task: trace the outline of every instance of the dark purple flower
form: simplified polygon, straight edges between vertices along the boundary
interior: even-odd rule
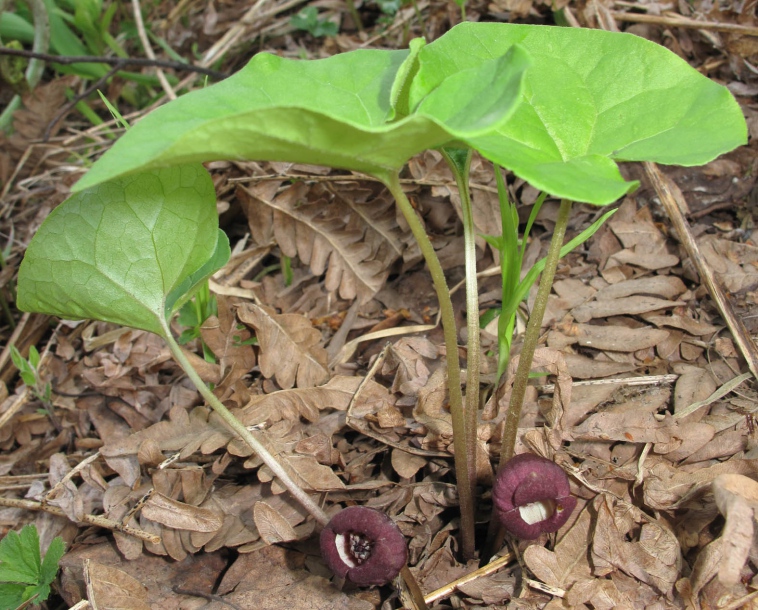
[[[525,453],[516,456],[509,460],[497,475],[493,490],[493,502],[498,517],[506,529],[517,538],[529,540],[537,538],[541,533],[549,533],[557,531],[568,519],[576,505],[576,499],[570,495],[569,480],[564,470],[548,459],[532,454]]]
[[[335,574],[360,586],[383,585],[393,580],[407,563],[408,553],[405,538],[393,521],[385,514],[367,507],[353,506],[342,510],[333,517],[322,532],[320,538],[321,552],[325,562]]]

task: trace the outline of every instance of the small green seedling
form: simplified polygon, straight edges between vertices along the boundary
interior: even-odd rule
[[[290,24],[296,29],[308,32],[316,38],[331,36],[335,36],[338,32],[339,28],[338,24],[328,20],[319,18],[317,9],[313,6],[309,6],[304,8],[299,12],[291,17]]]
[[[218,315],[217,299],[210,291],[208,282],[204,281],[201,285],[192,299],[186,302],[179,311],[176,321],[185,328],[178,339],[179,344],[184,345],[195,339],[201,339],[204,357],[206,361],[216,363],[214,354],[201,338],[201,327],[209,317]]]
[[[199,172],[197,163],[224,159],[310,163],[363,172],[382,181],[394,197],[426,259],[439,300],[447,354],[448,385],[461,516],[462,554],[474,557],[474,482],[479,383],[469,376],[467,406],[463,406],[455,317],[444,273],[420,220],[400,185],[399,173],[410,157],[427,149],[441,149],[454,171],[463,203],[470,341],[479,337],[472,222],[468,189],[468,167],[473,150],[562,201],[533,312],[529,320],[513,396],[522,377],[524,389],[573,200],[606,206],[638,186],[623,179],[617,161],[644,161],[699,166],[746,142],[746,124],[739,107],[727,89],[709,80],[667,49],[636,36],[595,30],[492,23],[462,23],[428,45],[416,38],[407,51],[358,50],[315,61],[288,60],[261,52],[230,79],[186,95],[155,110],[127,132],[74,187],[75,195],[52,213],[33,240],[18,275],[19,308],[75,318],[94,317],[150,330],[163,336],[180,364],[188,367],[168,330],[167,320],[201,279],[223,264],[224,256],[214,256],[213,237],[190,266],[181,262],[195,254],[194,244],[184,240],[185,229],[200,234],[193,196],[164,208],[184,181],[164,172]],[[506,436],[515,438],[521,402],[514,398],[506,416]],[[469,343],[467,369],[477,371],[478,343]],[[130,224],[147,228],[144,240],[121,228],[128,216]],[[167,242],[165,252],[154,247],[162,241],[147,235],[158,225]],[[211,406],[223,413],[212,394],[200,388]],[[246,441],[246,430],[223,415]],[[215,215],[211,192],[205,213]],[[158,188],[171,177],[171,188]]]
[[[498,357],[497,380],[501,379],[509,363],[512,340],[519,306],[527,297],[532,287],[545,267],[546,259],[541,259],[528,270],[523,279],[521,277],[527,242],[532,227],[546,198],[546,192],[540,195],[532,208],[522,236],[518,232],[519,223],[516,205],[510,202],[501,171],[496,165],[495,172],[500,206],[501,224],[501,235],[496,236],[488,235],[484,236],[485,240],[500,253],[502,299],[500,310],[491,310],[488,322],[498,316]],[[616,210],[612,209],[606,212],[574,238],[561,247],[560,256],[564,256],[590,238]]]
[[[43,560],[41,555],[38,532],[35,526],[30,524],[23,527],[20,533],[11,530],[0,542],[0,608],[12,610],[17,608],[24,607],[30,603],[38,604],[46,600],[50,593],[50,586],[57,574],[59,562],[65,551],[65,544],[60,537],[56,537],[51,543]]]
[[[51,399],[52,389],[50,384],[42,379],[39,371],[40,355],[36,347],[32,345],[29,349],[29,355],[28,360],[24,358],[15,346],[10,345],[10,353],[12,361],[18,370],[21,378],[25,385],[29,388],[36,398],[42,402],[46,409],[46,412],[51,413],[52,409]]]

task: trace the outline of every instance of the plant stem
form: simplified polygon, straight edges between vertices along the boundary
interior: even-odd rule
[[[182,368],[212,409],[222,418],[224,422],[246,442],[280,481],[301,504],[321,525],[325,526],[329,521],[329,517],[289,475],[279,462],[223,404],[210,390],[193,367],[173,337],[166,321],[161,319],[161,324],[163,328],[163,338],[166,342],[175,360]]]
[[[465,439],[465,420],[464,416],[455,319],[448,286],[439,260],[421,222],[401,186],[398,174],[394,173],[383,177],[383,181],[394,197],[422,252],[430,271],[439,303],[447,355],[446,359],[450,407],[454,440],[455,467],[461,517],[461,546],[463,558],[469,559],[474,557],[474,509],[472,489],[465,448],[459,439]]]
[[[460,194],[464,235],[464,249],[466,296],[467,336],[467,370],[464,423],[465,431],[464,439],[472,497],[475,490],[477,455],[477,430],[479,407],[480,347],[479,308],[476,261],[475,227],[470,192],[468,183],[473,150],[448,150],[443,148],[441,151],[453,173]]]
[[[47,53],[50,41],[50,29],[47,8],[42,0],[26,0],[32,12],[34,27],[33,53]],[[36,58],[30,60],[25,75],[29,91],[33,90],[40,80],[45,66],[44,61]],[[12,115],[21,105],[21,96],[15,95],[0,115],[0,131],[6,131],[12,128]]]
[[[500,458],[501,468],[513,455],[524,398],[534,353],[539,339],[542,323],[558,262],[571,210],[571,201],[564,199],[561,203],[553,235],[542,274],[534,306],[528,321],[506,418]]]

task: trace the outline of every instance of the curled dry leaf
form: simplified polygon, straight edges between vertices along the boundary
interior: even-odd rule
[[[219,514],[207,508],[202,508],[172,499],[157,492],[152,494],[142,508],[142,515],[151,520],[175,529],[202,532],[215,532],[221,528],[223,520]]]
[[[429,378],[430,372],[425,359],[436,360],[439,354],[436,346],[424,337],[404,337],[392,345],[382,366],[382,375],[395,374],[391,388],[391,392],[399,392],[406,396],[416,397]],[[414,404],[416,400],[412,400],[407,404]]]
[[[583,323],[595,318],[601,318],[622,315],[637,315],[659,310],[687,305],[685,301],[673,301],[645,295],[637,295],[600,301],[595,300],[575,308],[572,312],[576,320]]]
[[[737,584],[740,580],[740,576],[754,542],[754,529],[755,511],[758,507],[758,482],[741,474],[722,474],[715,478],[712,485],[716,506],[727,521],[721,536],[723,560],[720,564],[718,575],[721,582],[727,585]]]
[[[55,452],[50,458],[50,462],[48,479],[51,489],[56,491],[47,498],[48,503],[62,509],[73,522],[81,521],[89,506],[85,507],[84,498],[72,480],[62,481],[71,469],[64,454]]]
[[[238,329],[236,314],[231,299],[217,294],[218,316],[212,316],[203,323],[201,333],[203,340],[216,357],[221,367],[221,373],[224,377],[224,387],[230,387],[235,381],[248,373],[256,364],[254,348],[246,342],[252,336],[248,328]]]
[[[421,456],[409,453],[400,449],[394,448],[391,454],[391,462],[393,469],[397,472],[400,477],[408,479],[414,476],[422,468],[426,465],[428,460]]]
[[[109,466],[121,475],[127,485],[133,486],[140,477],[140,463],[137,457],[144,442],[150,440],[158,444],[160,451],[171,452],[179,451],[182,460],[202,447],[205,452],[205,443],[214,438],[221,439],[220,444],[214,442],[208,452],[213,452],[220,446],[224,446],[232,435],[220,419],[211,417],[207,408],[198,407],[189,412],[184,407],[173,407],[170,412],[170,421],[162,421],[122,439],[118,438],[101,447],[101,452]],[[154,461],[154,445],[149,458]]]
[[[267,378],[275,378],[280,387],[288,389],[296,385],[301,388],[315,386],[328,380],[327,351],[319,345],[321,338],[321,333],[313,327],[306,317],[296,314],[279,314],[247,302],[238,309],[239,320],[255,328],[261,351],[260,356],[260,372]]]
[[[526,564],[539,580],[551,586],[563,589],[569,589],[573,583],[579,580],[591,577],[592,571],[586,551],[591,542],[591,512],[585,508],[571,527],[563,536],[552,551],[539,544],[533,544],[524,551],[524,560]]]
[[[613,254],[611,258],[620,264],[631,264],[647,269],[654,270],[676,265],[679,261],[678,257],[668,252],[665,237],[654,222],[648,208],[643,208],[627,221],[623,217],[613,218],[607,224],[625,248],[621,251]]]
[[[558,328],[561,332],[551,331],[548,337],[548,345],[558,349],[573,344],[600,350],[627,352],[633,352],[657,345],[666,339],[669,335],[668,331],[650,328],[630,328],[623,326],[615,326],[609,325],[597,326],[585,324],[573,324]]]
[[[275,544],[281,542],[287,542],[297,539],[297,534],[288,521],[280,513],[265,502],[260,501],[255,503],[253,510],[253,517],[257,528],[263,540],[268,544]]]
[[[388,275],[389,266],[398,258],[401,248],[393,209],[386,205],[371,209],[371,205],[361,205],[347,197],[336,197],[330,201],[320,198],[309,200],[309,194],[315,190],[303,182],[299,182],[275,196],[277,184],[266,184],[251,188],[241,187],[237,192],[245,208],[253,235],[260,244],[268,243],[272,235],[285,255],[298,258],[309,265],[313,274],[319,276],[326,272],[325,286],[328,291],[338,291],[342,299],[367,301],[382,288]]]
[[[627,502],[617,501],[606,495],[598,495],[594,501],[597,517],[591,549],[591,559],[595,575],[599,576],[619,570],[654,588],[659,593],[668,594],[672,591],[679,574],[681,559],[679,546],[676,536],[664,523],[654,520],[633,505]]]
[[[577,354],[570,354],[564,354],[564,356],[570,376],[575,379],[596,379],[610,376],[634,370],[635,366],[631,364],[616,362],[601,361]]]
[[[755,476],[758,472],[758,459],[734,459],[721,463],[717,463],[712,466],[689,472],[676,468],[664,462],[660,462],[651,467],[646,473],[643,487],[645,504],[654,510],[672,510],[686,505],[688,500],[697,501],[697,494],[712,483],[716,477],[722,474],[740,474],[748,476]]]
[[[636,295],[650,295],[666,299],[673,299],[681,295],[686,291],[686,287],[681,279],[672,275],[665,276],[655,276],[628,280],[609,285],[602,288],[597,292],[596,300],[605,300],[616,299]]]
[[[754,288],[758,283],[758,272],[756,268],[758,261],[758,247],[750,244],[737,242],[712,236],[706,236],[699,240],[699,245],[703,256],[723,285],[725,289],[731,292],[737,292]]]
[[[296,388],[278,391],[268,394],[255,396],[246,404],[238,415],[243,424],[250,426],[266,422],[270,425],[282,420],[297,421],[302,418],[310,422],[318,422],[320,410],[329,409],[341,411],[346,410],[361,381],[359,377],[335,376],[327,383],[318,387]],[[384,387],[372,382],[372,390],[390,396]]]

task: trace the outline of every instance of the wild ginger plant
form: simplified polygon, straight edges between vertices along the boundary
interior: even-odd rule
[[[158,255],[147,239],[134,248],[126,232],[104,252],[92,238],[85,248],[67,240],[67,209],[78,207],[76,225],[83,238],[100,230],[83,211],[90,201],[105,222],[124,222],[110,215],[111,207],[122,209],[149,226],[157,219],[193,230],[198,217],[176,205],[162,217],[163,199],[176,192],[147,187],[166,172],[176,172],[175,188],[189,188],[199,177],[199,162],[223,159],[312,163],[361,172],[379,178],[392,193],[426,259],[439,300],[447,355],[447,370],[461,516],[462,553],[466,558],[474,556],[474,439],[479,406],[475,343],[469,354],[469,399],[464,410],[453,308],[444,274],[422,223],[400,186],[399,175],[409,157],[428,149],[441,149],[450,157],[463,195],[468,177],[466,159],[473,150],[563,202],[527,331],[506,425],[502,463],[511,455],[530,364],[573,201],[605,206],[634,189],[638,183],[623,180],[616,161],[647,161],[684,165],[701,165],[745,142],[747,126],[731,93],[702,75],[665,48],[635,36],[595,30],[489,23],[462,23],[429,45],[417,38],[407,51],[358,50],[321,60],[293,61],[262,53],[228,80],[186,95],[154,111],[123,136],[74,187],[75,195],[49,217],[31,244],[19,275],[19,307],[71,318],[93,317],[153,330],[172,343],[167,321],[197,283],[222,264],[229,245],[220,237],[204,236],[202,254],[190,253],[191,243],[172,243],[172,273],[164,279]],[[118,268],[121,277],[134,279],[149,303],[140,306],[137,318],[122,314],[123,297],[88,291],[94,261]],[[150,279],[133,273],[141,264],[152,269]],[[469,295],[469,317],[477,318],[476,300]],[[97,284],[107,286],[110,276]]]

